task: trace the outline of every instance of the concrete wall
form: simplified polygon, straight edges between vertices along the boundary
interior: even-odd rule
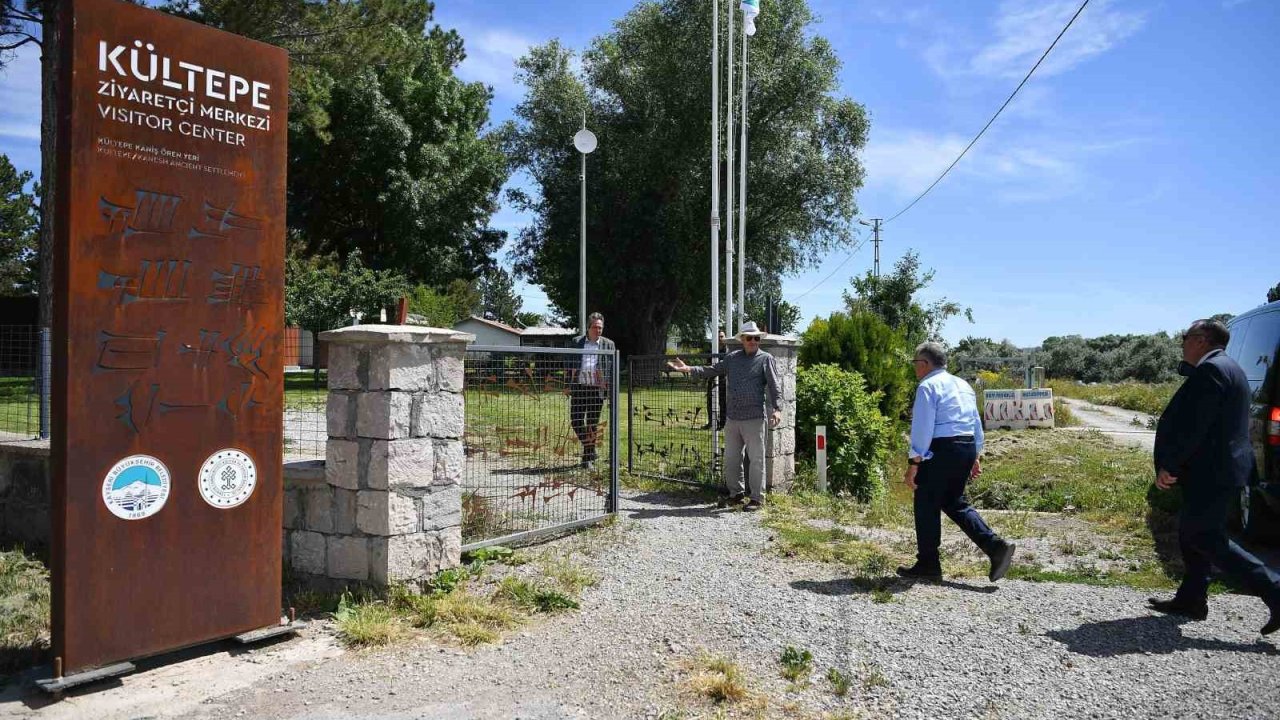
[[[47,441],[0,442],[0,542],[20,544],[27,550],[47,557],[50,546],[51,528],[50,447]]]

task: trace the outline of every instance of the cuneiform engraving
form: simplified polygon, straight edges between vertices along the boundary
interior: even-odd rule
[[[226,271],[215,269],[212,274],[213,292],[208,295],[207,300],[209,304],[228,304],[242,306],[265,304],[265,280],[260,266],[249,266],[233,263],[230,269]]]
[[[107,220],[108,235],[129,239],[139,235],[162,235],[174,232],[174,220],[182,197],[148,190],[138,189],[135,193],[133,205],[115,203],[101,196],[98,205],[99,212]]]
[[[159,364],[160,352],[166,333],[161,329],[151,336],[120,335],[105,331],[100,331],[98,336],[99,350],[94,371],[139,371],[155,368]]]
[[[214,205],[206,200],[203,205],[201,217],[197,225],[190,228],[187,235],[189,240],[209,240],[226,239],[230,237],[232,233],[238,231],[256,233],[261,226],[262,220],[233,212],[231,207],[221,208]]]
[[[197,368],[208,367],[209,361],[212,356],[218,353],[217,344],[221,331],[200,329],[198,345],[194,346],[185,342],[179,349],[179,355],[192,354],[192,366]]]
[[[125,392],[114,400],[114,404],[122,409],[120,414],[116,415],[116,419],[122,422],[135,434],[140,433],[140,427],[146,427],[150,421],[160,386],[154,383],[146,385],[137,380],[129,385]],[[137,394],[140,389],[142,394]]]
[[[132,275],[116,274],[103,270],[99,271],[98,288],[117,291],[119,296],[118,304],[122,306],[140,301],[153,302],[178,302],[187,300],[187,281],[192,261],[172,259],[141,260],[137,273]]]

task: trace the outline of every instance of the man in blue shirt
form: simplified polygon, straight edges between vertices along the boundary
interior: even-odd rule
[[[968,383],[946,372],[946,352],[938,343],[928,342],[917,347],[913,367],[919,383],[913,407],[908,468],[903,479],[914,492],[914,514],[918,548],[917,563],[910,567],[899,567],[897,573],[903,577],[936,580],[943,577],[938,553],[941,540],[940,512],[945,512],[991,560],[989,579],[994,582],[1005,576],[1016,547],[999,537],[984,521],[964,494],[966,483],[981,473],[980,455],[984,439],[975,393]]]

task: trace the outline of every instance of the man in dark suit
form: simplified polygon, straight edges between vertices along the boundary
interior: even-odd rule
[[[1178,372],[1188,377],[1163,412],[1158,423],[1154,452],[1157,487],[1165,491],[1178,484],[1184,491],[1180,514],[1179,543],[1186,571],[1182,583],[1171,600],[1150,599],[1150,606],[1157,611],[1203,620],[1207,615],[1207,598],[1211,567],[1215,566],[1262,598],[1270,610],[1270,618],[1260,631],[1264,636],[1280,629],[1280,576],[1228,538],[1226,528],[1229,505],[1257,470],[1248,434],[1251,389],[1240,366],[1223,352],[1231,336],[1222,322],[1198,319],[1182,336],[1183,361]]]
[[[604,323],[603,315],[597,312],[587,317],[588,328],[586,334],[575,338],[573,345],[576,349],[593,351],[580,356],[572,373],[570,388],[570,415],[571,425],[582,446],[582,467],[591,468],[597,458],[598,425],[611,371],[611,354],[615,349],[615,343],[602,335]]]

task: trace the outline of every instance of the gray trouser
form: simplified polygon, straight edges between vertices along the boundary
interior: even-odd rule
[[[766,422],[764,418],[748,420],[727,420],[724,428],[726,448],[725,453],[725,482],[730,495],[737,495],[743,493],[742,472],[742,462],[744,448],[750,461],[748,482],[752,499],[762,501],[764,489],[764,455]]]

